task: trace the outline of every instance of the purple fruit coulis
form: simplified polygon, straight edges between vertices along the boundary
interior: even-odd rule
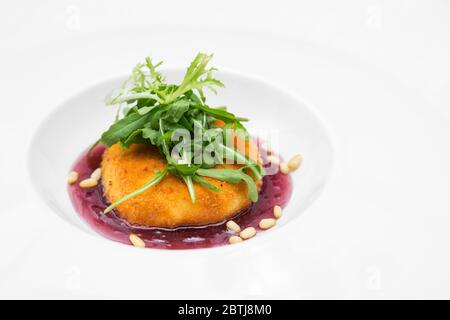
[[[218,224],[199,227],[186,227],[174,229],[149,228],[141,226],[131,225],[121,218],[115,210],[107,214],[102,213],[108,204],[103,195],[103,190],[101,182],[96,188],[86,189],[80,188],[78,183],[69,186],[69,191],[74,207],[82,219],[86,222],[98,233],[109,239],[130,245],[129,234],[137,234],[145,243],[147,248],[168,249],[187,249],[208,248],[228,244],[228,238],[234,234],[226,229],[225,221]],[[278,205],[284,207],[290,198],[292,189],[291,178],[279,172],[273,175],[263,177],[263,184],[258,201],[248,208],[239,213],[233,220],[243,228],[253,226],[260,232],[258,225],[261,219],[273,217],[273,206]],[[83,153],[72,169],[80,174],[78,182],[89,177],[94,170],[100,166],[105,146],[99,145],[88,155]]]

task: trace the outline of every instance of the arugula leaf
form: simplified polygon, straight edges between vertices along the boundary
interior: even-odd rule
[[[131,144],[135,143],[140,140],[141,137],[142,139],[142,130],[144,129],[137,129],[139,130],[135,130],[131,135],[129,135],[127,139],[121,143],[121,147],[124,149],[128,149],[131,145]]]
[[[243,171],[246,169],[248,169],[252,171],[255,180],[259,180],[263,178],[265,174],[265,169],[260,166],[256,164],[251,164],[240,168],[241,171]]]
[[[189,101],[182,99],[184,100],[178,100],[174,102],[168,106],[166,112],[165,110],[164,118],[165,120],[174,123],[178,123],[183,115],[188,110],[190,106]]]
[[[116,143],[121,140],[124,141],[128,138],[128,136],[138,129],[142,128],[149,118],[149,116],[147,115],[142,116],[138,114],[132,114],[118,121],[111,126],[101,137],[101,142],[107,146],[110,147]]]
[[[191,176],[195,174],[199,167],[198,165],[187,165],[173,164],[174,169],[180,174],[184,176]]]
[[[137,113],[142,116],[148,113],[156,108],[156,106],[144,106],[144,107],[137,109]]]
[[[156,130],[149,128],[144,128],[140,130],[142,130],[142,134],[143,138],[148,139],[149,139],[152,145],[157,145],[161,144],[161,140],[162,138],[158,130]]]
[[[235,184],[239,183],[243,181],[247,184],[248,190],[248,195],[252,202],[256,202],[258,199],[258,193],[256,185],[252,178],[240,170],[226,169],[201,169],[201,168],[197,170],[197,175],[204,176],[224,181]]]
[[[193,106],[197,108],[218,119],[226,121],[229,120],[239,122],[244,122],[249,120],[246,118],[237,117],[233,114],[225,110],[221,109],[219,109],[211,108],[205,105],[193,104]]]
[[[192,176],[192,180],[197,183],[201,185],[206,188],[215,192],[221,192],[221,190],[214,185],[207,181],[201,178],[197,175],[193,175],[195,176]]]
[[[150,99],[155,100],[159,102],[161,101],[159,97],[157,95],[147,92],[142,92],[140,93],[134,93],[123,95],[123,94],[118,96],[114,98],[108,97],[106,100],[106,104],[109,105],[114,105],[126,102],[134,101],[142,99]]]
[[[162,137],[163,137],[161,145],[163,152],[169,164],[173,164],[173,161],[171,157],[170,156],[169,149],[167,145],[166,141],[164,138],[165,132],[164,134],[162,118],[159,119],[159,123],[160,133]]]

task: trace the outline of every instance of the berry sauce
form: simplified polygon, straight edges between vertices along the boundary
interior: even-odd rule
[[[94,170],[100,166],[105,146],[99,145],[88,155],[83,153],[72,169],[80,174],[77,182],[69,186],[69,192],[74,206],[80,217],[98,233],[109,239],[126,244],[131,244],[129,238],[130,234],[137,234],[145,243],[147,248],[168,249],[188,249],[207,248],[229,244],[228,240],[234,233],[226,229],[225,221],[218,224],[199,227],[186,227],[174,229],[151,228],[129,224],[114,210],[107,214],[102,213],[108,204],[103,194],[103,189],[100,181],[97,187],[88,189],[79,188],[79,182],[89,177]],[[257,226],[262,218],[273,218],[273,207],[277,205],[284,207],[290,199],[292,188],[290,176],[279,172],[273,175],[263,177],[263,184],[258,201],[248,208],[238,213],[233,219],[243,229],[247,227],[255,227],[258,233],[263,231]]]

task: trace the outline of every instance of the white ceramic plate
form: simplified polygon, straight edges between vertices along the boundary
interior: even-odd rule
[[[208,102],[212,105],[226,105],[234,113],[251,119],[248,126],[251,133],[270,142],[272,147],[283,156],[287,158],[299,153],[303,155],[305,160],[301,169],[292,174],[294,187],[291,201],[285,211],[285,216],[280,222],[281,227],[300,215],[318,195],[324,185],[331,168],[333,154],[330,135],[314,109],[291,94],[261,80],[234,72],[221,72],[217,73],[217,77],[226,84],[226,89],[220,90],[217,96],[209,95]],[[84,224],[73,209],[67,190],[67,175],[76,159],[107,129],[114,118],[116,111],[113,107],[105,107],[104,98],[111,92],[119,87],[127,77],[118,77],[87,88],[60,105],[42,124],[34,136],[29,155],[29,168],[33,183],[41,197],[53,211],[72,225],[92,233],[89,227]],[[185,73],[184,69],[163,70],[169,82],[179,83]],[[252,245],[250,240],[243,245]],[[186,256],[194,253],[185,252]]]

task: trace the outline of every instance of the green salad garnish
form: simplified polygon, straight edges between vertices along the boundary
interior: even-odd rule
[[[244,139],[249,140],[249,135],[243,123],[248,120],[228,112],[225,107],[211,107],[207,105],[203,89],[207,88],[215,93],[217,88],[224,87],[223,83],[212,76],[216,69],[206,67],[213,55],[199,53],[188,67],[183,80],[179,85],[167,83],[163,75],[157,69],[163,62],[154,63],[149,56],[134,68],[130,77],[117,92],[106,99],[106,105],[118,105],[118,110],[116,120],[107,131],[103,133],[99,141],[108,147],[118,143],[124,150],[134,144],[150,144],[156,146],[167,161],[167,167],[162,171],[158,172],[141,188],[111,204],[104,212],[109,212],[121,203],[142,193],[162,180],[169,173],[177,176],[185,182],[193,203],[196,199],[194,182],[216,192],[220,192],[219,188],[202,178],[207,177],[231,183],[245,182],[248,187],[248,196],[255,203],[259,197],[255,182],[263,177],[264,171],[258,163],[236,149],[233,142],[233,134],[237,134]],[[222,169],[213,168],[218,164],[231,162],[244,165],[237,169]],[[217,126],[218,119],[224,126]]]

